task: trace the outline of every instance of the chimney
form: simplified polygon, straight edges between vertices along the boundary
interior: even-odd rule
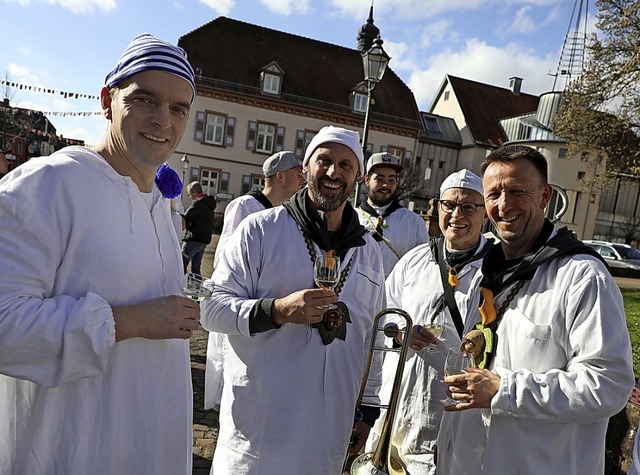
[[[509,88],[511,91],[513,95],[519,96],[521,91],[521,87],[523,79],[515,76],[509,79]]]

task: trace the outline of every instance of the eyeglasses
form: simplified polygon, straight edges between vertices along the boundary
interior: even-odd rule
[[[457,207],[459,207],[463,215],[469,216],[474,215],[478,207],[484,207],[484,204],[479,204],[471,202],[457,203],[453,201],[447,200],[439,200],[440,208],[441,206],[442,211],[448,214],[452,214]]]

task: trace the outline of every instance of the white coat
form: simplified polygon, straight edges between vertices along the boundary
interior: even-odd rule
[[[213,296],[202,304],[202,325],[206,330],[227,333],[228,342],[224,360],[224,382],[220,413],[220,430],[211,472],[216,475],[274,475],[284,473],[298,473],[308,475],[339,475],[350,439],[356,399],[361,385],[373,318],[384,306],[384,280],[380,268],[380,252],[372,238],[365,234],[366,245],[350,249],[342,263],[342,271],[351,262],[349,273],[339,297],[348,307],[352,322],[348,324],[346,341],[337,339],[327,346],[323,345],[317,330],[308,325],[284,324],[279,328],[255,334],[249,334],[249,315],[258,298],[280,298],[302,289],[314,287],[312,262],[301,230],[283,206],[250,215],[243,220],[226,247],[212,276]],[[380,367],[372,369],[371,392],[377,396],[380,374]]]
[[[427,228],[424,219],[419,215],[403,207],[397,209],[385,218],[388,227],[382,231],[384,237],[398,254],[400,257],[410,250],[419,245],[428,242],[429,236]],[[387,277],[399,259],[396,255],[385,242],[379,240],[378,244],[382,253],[385,278]],[[370,233],[375,234],[375,225],[377,222],[377,217],[371,216],[360,208],[356,208],[360,222]],[[371,221],[373,221],[373,227]]]
[[[442,381],[444,362],[448,348],[460,346],[460,339],[448,307],[445,307],[446,327],[441,337],[444,341],[437,346],[437,351],[431,353],[426,349],[416,352],[409,348],[405,364],[391,441],[394,453],[398,454],[407,467],[408,473],[414,475],[425,475],[435,473],[433,454],[444,406],[441,401],[446,397],[445,386]],[[431,320],[444,292],[439,267],[427,243],[419,246],[410,251],[397,263],[386,282],[387,301],[389,306],[402,308],[412,317],[414,325],[427,325]],[[469,299],[476,289],[480,274],[481,258],[465,265],[458,274],[459,283],[454,290],[454,296],[463,321],[466,320]],[[398,353],[388,352],[385,356],[383,367],[383,380],[380,399],[387,402],[391,393],[398,362]],[[367,451],[375,450],[385,413],[383,412],[373,429],[367,443]],[[479,253],[487,241],[482,236]],[[475,321],[475,313],[470,318]]]
[[[115,343],[115,328],[111,306],[133,304],[156,297],[179,293],[182,266],[177,239],[170,216],[169,201],[161,197],[156,186],[153,194],[142,194],[130,178],[119,175],[99,154],[82,147],[69,147],[48,157],[34,158],[5,177],[0,183],[0,374],[0,473],[16,475],[91,475],[190,474],[192,455],[192,394],[188,341],[131,339]]]
[[[438,473],[447,475],[512,473],[516,474],[575,475],[604,473],[605,435],[609,417],[617,413],[625,406],[634,383],[630,343],[620,291],[602,262],[592,256],[574,255],[551,260],[537,268],[534,278],[522,287],[505,313],[497,331],[497,349],[491,370],[501,377],[499,392],[493,397],[490,409],[445,413],[438,440]],[[493,298],[497,310],[510,292],[511,286]],[[467,319],[466,330],[472,329],[473,319]]]

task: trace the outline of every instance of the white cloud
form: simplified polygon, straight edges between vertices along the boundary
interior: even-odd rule
[[[293,13],[302,14],[308,13],[310,9],[310,0],[259,0],[264,5],[271,11],[278,14],[289,15]]]
[[[45,2],[54,5],[59,5],[74,12],[72,13],[79,14],[90,13],[94,11],[94,8],[105,11],[111,11],[117,8],[116,0],[45,0]]]
[[[221,15],[229,15],[235,4],[235,0],[198,0],[203,4],[211,8]]]
[[[503,47],[495,47],[478,40],[468,40],[463,50],[459,51],[443,51],[429,58],[428,68],[421,70],[416,70],[412,73],[408,84],[414,93],[419,106],[420,110],[427,110],[446,74],[501,87],[508,87],[509,77],[516,76],[523,78],[523,93],[538,94],[551,90],[553,83],[553,78],[546,73],[555,71],[556,57],[552,54],[546,57],[539,57],[535,52],[515,43],[508,44]]]
[[[506,29],[507,32],[514,33],[529,34],[535,32],[538,28],[536,24],[529,14],[531,10],[531,6],[526,6],[519,9],[516,13],[515,18],[511,21],[509,25]]]
[[[420,45],[426,49],[436,43],[440,42],[444,38],[446,33],[450,31],[451,21],[446,19],[441,19],[427,25],[427,26],[420,37]],[[457,36],[457,32],[453,32],[450,34]]]
[[[30,68],[13,63],[10,63],[7,70],[8,77],[7,79],[11,82],[19,83],[39,87],[43,87],[46,82],[46,78],[39,74],[33,72]]]

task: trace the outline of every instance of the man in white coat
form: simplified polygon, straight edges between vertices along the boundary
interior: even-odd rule
[[[453,399],[459,402],[444,410],[461,411],[456,422],[446,427],[444,418],[438,441],[438,474],[494,474],[499,473],[576,475],[604,473],[605,437],[609,417],[624,408],[634,384],[630,344],[621,295],[605,264],[567,228],[557,230],[545,217],[545,209],[552,195],[545,157],[533,148],[509,144],[491,153],[481,164],[486,210],[501,242],[490,249],[483,259],[478,321],[467,319],[466,330],[475,330],[463,344],[466,349],[475,350],[480,368],[469,368],[466,373],[444,378]]]
[[[220,430],[211,471],[214,475],[247,474],[276,475],[284,472],[311,475],[339,475],[350,443],[356,401],[361,384],[374,316],[384,307],[384,279],[379,248],[362,226],[347,199],[363,173],[363,156],[358,133],[338,127],[327,126],[321,129],[306,149],[303,165],[309,187],[298,192],[282,206],[252,214],[243,220],[222,253],[209,285],[213,285],[213,295],[202,306],[202,324],[206,330],[227,333],[228,343],[224,359],[224,381],[220,412]],[[314,286],[314,257],[322,253],[340,257],[340,277],[334,291]],[[378,411],[372,408],[358,424],[351,451],[358,451],[362,447]],[[377,395],[381,367],[372,368],[368,394]]]
[[[188,339],[198,326],[199,310],[196,302],[180,295],[182,265],[177,238],[171,220],[169,199],[180,194],[181,183],[174,171],[171,181],[156,180],[156,174],[176,148],[184,132],[195,91],[194,74],[182,49],[146,34],[135,37],[107,77],[100,94],[102,108],[109,125],[97,148],[67,147],[48,157],[33,158],[0,180],[0,426],[0,473],[16,475],[90,475],[191,474],[192,448],[192,394]]]
[[[400,204],[397,199],[398,175],[402,172],[403,168],[394,155],[387,153],[374,153],[367,162],[367,172],[364,183],[368,191],[367,199],[357,209],[360,223],[369,230],[379,245],[382,253],[385,277],[389,275],[394,266],[404,254],[418,245],[425,243],[429,240],[429,236],[424,219]]]
[[[214,259],[214,268],[217,267],[218,260],[226,243],[230,242],[233,233],[243,219],[253,213],[277,206],[288,199],[306,183],[300,162],[291,151],[282,151],[274,154],[266,159],[262,167],[265,183],[264,190],[254,190],[231,201],[225,209],[223,228],[216,249]],[[222,373],[223,369],[224,350],[226,343],[226,338],[223,333],[209,332],[207,348],[207,357],[205,377],[205,393],[204,408],[219,410],[223,379]]]
[[[486,219],[484,209],[481,179],[470,171],[463,169],[447,177],[440,186],[439,223],[442,235],[407,252],[396,265],[386,281],[387,302],[389,307],[402,308],[411,315],[414,325],[411,335],[409,354],[405,364],[391,439],[392,450],[406,465],[408,473],[424,475],[435,473],[434,448],[444,406],[445,386],[442,381],[444,361],[449,347],[459,346],[469,300],[477,283],[482,256],[487,242],[481,232]],[[398,361],[397,353],[389,352],[384,358],[381,398],[385,401],[391,393]],[[376,447],[384,416],[384,410],[368,438],[366,451],[373,451]],[[440,341],[430,330],[439,319],[444,325]],[[455,269],[456,281],[450,281],[451,269]],[[401,333],[393,345],[398,347],[402,342]]]

